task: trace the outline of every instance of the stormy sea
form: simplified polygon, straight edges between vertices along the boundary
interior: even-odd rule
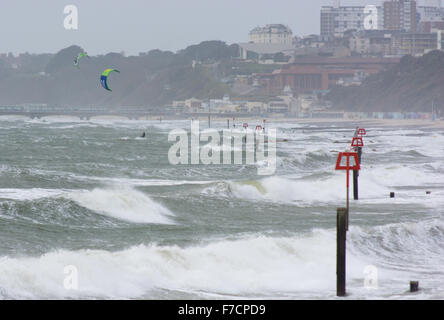
[[[346,206],[345,171],[334,171],[338,152],[348,149],[357,124],[352,122],[326,122],[268,121],[266,130],[277,129],[276,170],[272,175],[258,175],[259,162],[251,164],[171,164],[167,156],[173,144],[167,137],[174,128],[190,131],[190,120],[151,120],[50,118],[34,119],[7,116],[0,118],[0,299],[336,299],[336,208]],[[368,123],[366,129],[359,182],[359,201],[354,201],[350,190],[350,226],[347,235],[347,299],[444,299],[444,148],[444,129],[416,126],[403,127]],[[409,292],[410,280],[419,281],[421,290],[414,294]],[[226,121],[212,121],[211,126],[221,131],[227,127]],[[250,129],[261,123],[261,119],[248,121]],[[205,130],[209,125],[203,120],[200,127]],[[236,123],[236,128],[242,129],[242,123]]]

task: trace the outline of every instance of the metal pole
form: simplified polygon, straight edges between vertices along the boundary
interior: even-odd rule
[[[359,198],[359,191],[358,184],[359,170],[353,170],[353,177],[354,195],[354,200],[358,200]],[[360,165],[361,163],[362,147],[357,147],[358,161]]]

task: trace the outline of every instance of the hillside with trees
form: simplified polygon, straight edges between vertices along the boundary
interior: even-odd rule
[[[85,49],[74,45],[64,49],[55,54],[22,54],[16,57],[11,54],[0,56],[0,105],[35,104],[43,104],[67,106],[161,106],[174,100],[185,99],[192,97],[200,98],[221,97],[230,92],[230,88],[221,79],[233,72],[232,59],[238,56],[239,52],[237,45],[228,45],[220,41],[207,41],[186,48],[175,53],[168,51],[154,50],[134,56],[127,57],[120,53],[112,53],[80,59],[79,69],[74,66],[74,58]],[[110,74],[109,83],[112,93],[101,88],[99,78],[105,68],[115,68],[121,72]]]
[[[398,64],[387,70],[366,78],[360,86],[340,87],[335,87],[331,91],[325,98],[331,101],[334,108],[352,111],[369,111],[377,112],[381,111],[404,112],[430,112],[433,103],[437,109],[444,110],[444,52],[440,51],[433,51],[421,57],[404,56]]]

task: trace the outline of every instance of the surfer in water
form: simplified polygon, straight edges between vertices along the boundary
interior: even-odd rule
[[[146,137],[146,133],[144,131],[141,136],[141,138],[145,138]]]

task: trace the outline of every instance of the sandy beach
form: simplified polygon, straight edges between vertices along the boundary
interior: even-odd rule
[[[266,123],[292,122],[301,124],[320,123],[330,124],[335,123],[352,123],[358,126],[388,126],[411,127],[413,126],[418,127],[444,128],[444,121],[442,120],[416,119],[345,119],[299,118],[266,118]],[[264,123],[262,119],[252,117],[250,118],[236,118],[236,122],[245,122],[251,125],[260,124]],[[213,122],[222,122],[227,120],[218,119],[210,120]],[[208,121],[208,118],[199,118],[200,121]]]

